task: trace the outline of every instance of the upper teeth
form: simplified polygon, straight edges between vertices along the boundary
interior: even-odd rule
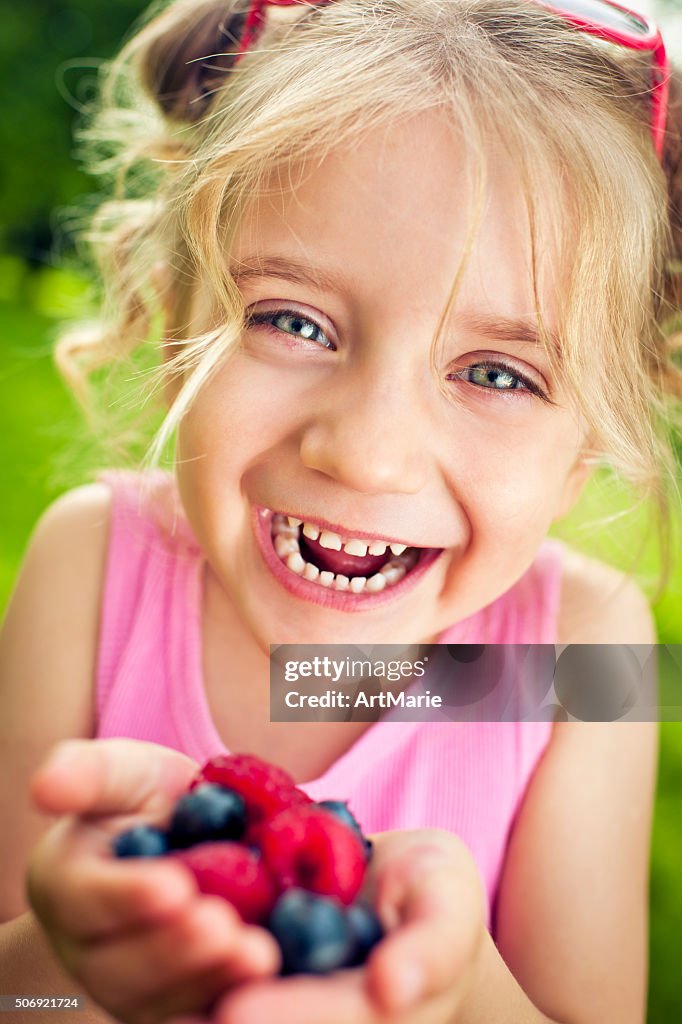
[[[272,537],[276,553],[292,572],[317,585],[339,591],[349,590],[355,593],[377,593],[398,583],[416,564],[420,555],[416,548],[397,543],[389,545],[394,553],[376,573],[368,577],[362,575],[348,576],[320,569],[312,563],[305,560],[299,544],[299,526],[303,525],[303,534],[319,541],[323,546],[339,550],[343,547],[350,554],[365,554],[369,548],[370,554],[384,554],[388,545],[383,541],[372,541],[356,538],[345,540],[331,531],[321,531],[316,524],[297,521],[278,513],[272,518]]]
[[[335,550],[343,550],[347,553],[359,557],[367,556],[368,550],[370,555],[379,556],[385,554],[388,546],[395,555],[402,554],[408,546],[400,543],[389,543],[379,540],[374,541],[360,538],[350,538],[345,540],[339,535],[331,531],[321,529],[314,523],[305,521],[302,526],[302,532],[305,537],[318,542],[324,548]],[[288,522],[290,528],[298,525],[300,521],[288,516]]]

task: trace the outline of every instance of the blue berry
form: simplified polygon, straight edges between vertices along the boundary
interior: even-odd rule
[[[282,954],[282,974],[307,973],[324,974],[344,966],[354,951],[355,944],[345,909],[336,900],[311,893],[301,889],[291,888],[280,897],[270,916],[268,927],[278,943]]]
[[[361,826],[350,810],[348,806],[347,802],[339,800],[330,800],[319,801],[317,805],[333,814],[340,820],[351,828],[360,838],[364,846],[366,859],[369,863],[372,853],[372,842],[364,836]]]
[[[112,850],[117,857],[146,857],[163,855],[167,851],[168,845],[166,835],[160,830],[151,826],[141,825],[120,834],[112,841]]]
[[[382,938],[384,934],[383,928],[376,914],[370,906],[360,901],[347,908],[346,915],[350,925],[354,941],[354,947],[350,957],[345,966],[352,967],[364,963],[370,951]]]
[[[177,801],[169,828],[169,845],[174,849],[186,848],[201,842],[223,840],[237,840],[241,838],[246,828],[246,813],[244,801],[238,793],[215,783],[206,783],[185,794]]]

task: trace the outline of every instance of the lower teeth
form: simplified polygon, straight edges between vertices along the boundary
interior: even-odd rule
[[[349,577],[326,570],[321,571],[314,563],[305,561],[301,553],[299,542],[299,527],[292,527],[282,515],[277,515],[273,518],[272,533],[273,545],[280,560],[294,573],[325,588],[343,591],[377,593],[398,583],[414,566],[418,559],[417,549],[409,548],[401,555],[392,557],[377,573],[368,578],[364,576]]]

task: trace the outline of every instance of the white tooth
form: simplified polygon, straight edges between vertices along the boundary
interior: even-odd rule
[[[350,588],[352,592],[358,594],[364,590],[367,583],[367,578],[363,576],[359,576],[351,578],[350,583]]]
[[[303,526],[303,534],[307,537],[313,540],[317,540],[320,534],[320,530],[316,525],[306,522]]]
[[[383,567],[380,571],[380,575],[384,576],[388,585],[392,585],[398,582],[405,575],[407,570],[404,566],[393,563]]]
[[[363,557],[367,554],[367,544],[361,540],[357,539],[351,539],[344,544],[344,549],[346,553],[356,556]]]
[[[334,586],[336,590],[343,591],[347,590],[349,587],[350,581],[348,577],[341,574],[337,574],[334,581]]]
[[[391,558],[383,565],[379,571],[384,572],[390,569],[397,568],[404,568],[404,564],[402,558]]]
[[[298,553],[290,554],[286,563],[288,568],[300,576],[303,572],[306,564],[299,551]]]
[[[311,563],[306,562],[305,567],[303,573],[304,578],[310,581],[315,581],[320,574],[320,571],[318,567]]]
[[[387,584],[387,578],[379,572],[367,580],[366,590],[369,592],[378,592],[384,589]]]
[[[320,545],[325,548],[337,550],[341,550],[342,545],[341,538],[333,532],[327,531],[323,531],[319,538]]]
[[[329,571],[321,571],[319,578],[319,583],[325,587],[329,587],[332,585],[334,578],[334,573]]]
[[[298,542],[295,538],[281,535],[276,535],[274,539],[274,546],[277,554],[281,559],[286,559],[286,557],[300,551]]]
[[[273,525],[272,532],[274,536],[280,536],[298,538],[299,534],[298,528],[290,526],[286,521],[279,523],[274,523]]]
[[[407,545],[398,543],[391,543],[390,548],[393,554],[400,555],[407,549]]]
[[[382,555],[385,553],[387,546],[386,542],[380,541],[373,541],[370,545],[367,552],[371,555]]]
[[[296,518],[291,516],[287,517],[289,525],[293,527],[297,527],[301,525],[302,520]]]

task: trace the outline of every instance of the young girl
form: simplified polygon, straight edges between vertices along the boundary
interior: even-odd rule
[[[152,343],[159,313],[167,416],[153,451],[156,461],[174,436],[174,472],[112,472],[56,501],[37,527],[4,627],[1,728],[7,755],[0,785],[8,841],[1,881],[0,979],[3,992],[90,993],[85,1020],[148,1024],[189,1012],[225,1024],[564,1022],[637,1024],[645,1015],[647,867],[656,749],[653,724],[504,723],[271,723],[267,712],[270,643],[651,643],[656,638],[646,600],[633,581],[547,537],[548,528],[572,508],[593,466],[604,459],[664,510],[675,471],[666,421],[682,391],[664,326],[676,307],[675,240],[680,241],[678,89],[665,106],[667,75],[661,48],[621,12],[595,1],[591,17],[612,27],[610,44],[576,27],[570,16],[524,0],[338,0],[324,4],[175,0],[134,35],[105,83],[102,112],[89,133],[122,179],[134,168],[133,187],[105,206],[93,232],[109,298],[100,326],[62,339],[59,363],[81,390],[87,372]],[[389,933],[364,968],[320,979],[276,977],[277,953],[265,931],[239,923],[226,904],[198,895],[173,863],[119,863],[106,856],[108,837],[134,820],[161,821],[200,761],[227,749],[250,751],[287,767],[313,798],[347,798],[376,845],[370,890]],[[50,761],[33,774],[53,744],[65,740]]]

